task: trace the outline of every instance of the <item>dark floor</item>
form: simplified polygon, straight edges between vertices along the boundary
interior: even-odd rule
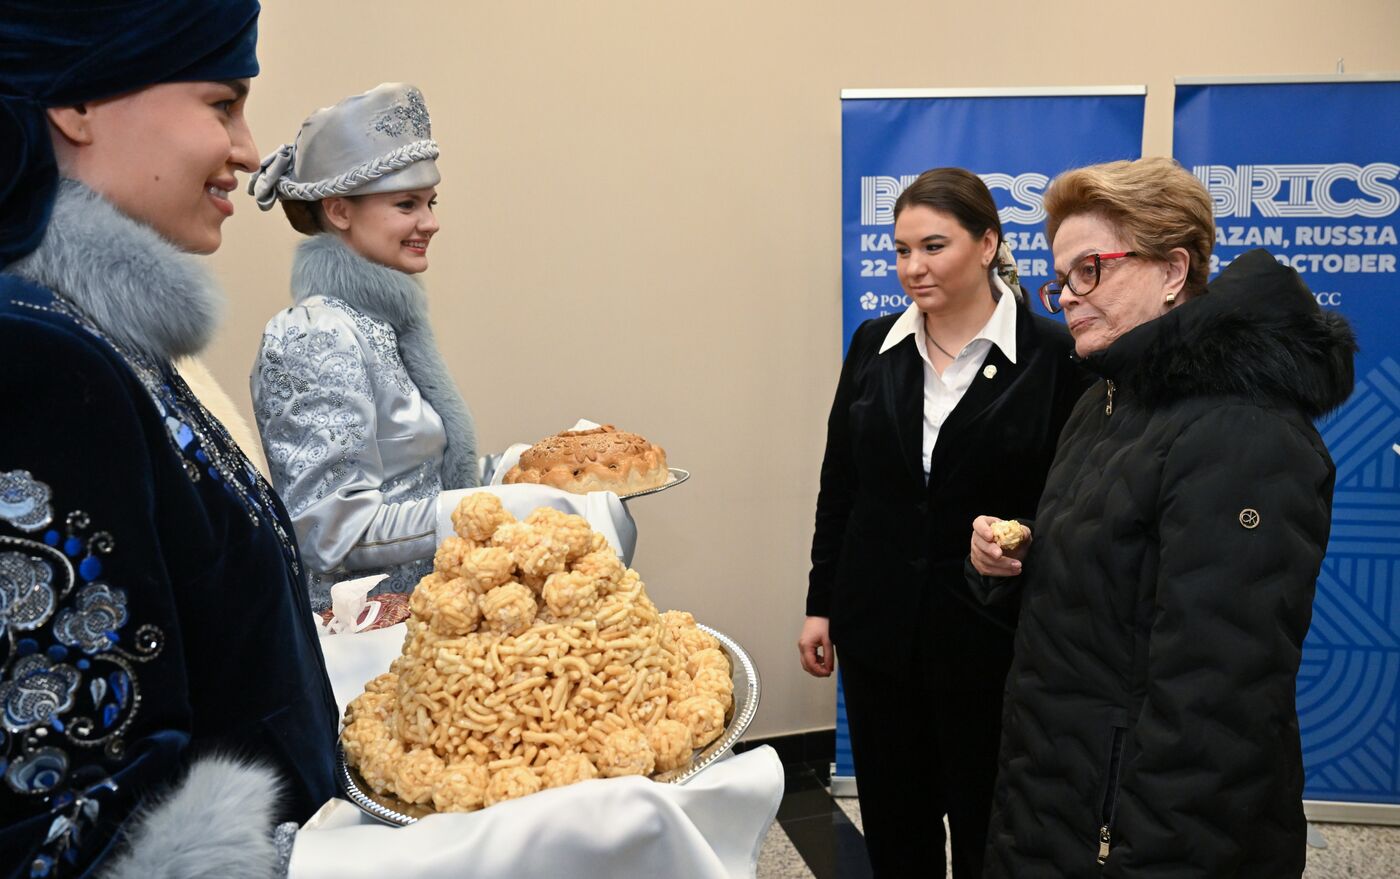
[[[761,852],[757,869],[757,879],[869,879],[871,872],[865,854],[858,802],[853,798],[832,798],[828,791],[829,760],[799,759],[807,754],[785,754],[786,790],[775,821]],[[1327,849],[1308,848],[1308,864],[1303,879],[1397,879],[1400,875],[1400,827],[1326,824],[1317,826],[1327,843]],[[937,876],[937,858],[931,858],[930,876]]]
[[[818,761],[786,765],[786,788],[777,816],[777,822],[811,874],[819,878],[866,879],[872,875],[866,856],[862,833],[828,791],[830,764]]]

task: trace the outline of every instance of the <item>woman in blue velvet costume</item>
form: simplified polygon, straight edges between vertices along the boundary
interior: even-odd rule
[[[256,0],[150,0],[117,4],[20,0],[0,11],[0,348],[0,405],[7,429],[0,431],[0,876],[272,876],[284,871],[292,828],[335,793],[332,764],[337,713],[305,596],[304,575],[289,520],[279,500],[175,373],[171,359],[200,350],[213,332],[221,299],[197,256],[217,249],[238,173],[257,170],[258,154],[242,112],[256,72]]]

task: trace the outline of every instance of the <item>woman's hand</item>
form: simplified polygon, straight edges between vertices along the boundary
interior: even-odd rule
[[[1030,529],[1022,526],[1024,536],[1020,545],[1015,550],[1003,550],[996,541],[993,533],[992,525],[1002,520],[988,516],[979,516],[974,520],[970,554],[972,564],[977,571],[985,576],[1012,577],[1022,574],[1022,564],[1031,542],[1032,536]]]
[[[828,677],[834,671],[835,657],[829,634],[829,621],[827,617],[807,616],[798,642],[801,665],[806,672],[817,677]]]

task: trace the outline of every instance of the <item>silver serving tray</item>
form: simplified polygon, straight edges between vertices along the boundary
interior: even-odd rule
[[[689,471],[677,468],[668,468],[670,477],[668,482],[660,486],[619,495],[620,500],[627,500],[658,493],[683,483],[691,477]]]
[[[751,658],[741,646],[727,635],[702,624],[697,624],[700,629],[715,637],[730,660],[734,703],[722,734],[703,749],[696,749],[689,765],[652,776],[652,780],[660,783],[683,784],[729,752],[745,732],[756,714],[760,692],[759,676]],[[395,826],[406,826],[435,811],[431,806],[406,803],[396,797],[374,792],[355,769],[349,766],[337,741],[337,760],[339,780],[347,798],[370,816],[384,823]]]

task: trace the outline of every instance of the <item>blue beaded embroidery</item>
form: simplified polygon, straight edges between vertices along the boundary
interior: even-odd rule
[[[89,532],[89,516],[76,510],[64,519],[63,530],[50,529],[38,540],[0,530],[0,783],[9,795],[40,800],[51,815],[50,832],[30,866],[32,876],[54,876],[61,867],[77,864],[77,844],[100,815],[102,795],[116,789],[95,755],[119,761],[125,753],[124,735],[139,712],[141,697],[137,668],[160,653],[166,637],[158,627],[144,624],[131,634],[126,591],[101,579],[102,558],[115,551],[115,539],[105,531]],[[0,524],[31,533],[53,521],[49,487],[23,470],[0,474],[0,484],[15,490],[19,496],[41,500],[36,505],[0,504]]]

